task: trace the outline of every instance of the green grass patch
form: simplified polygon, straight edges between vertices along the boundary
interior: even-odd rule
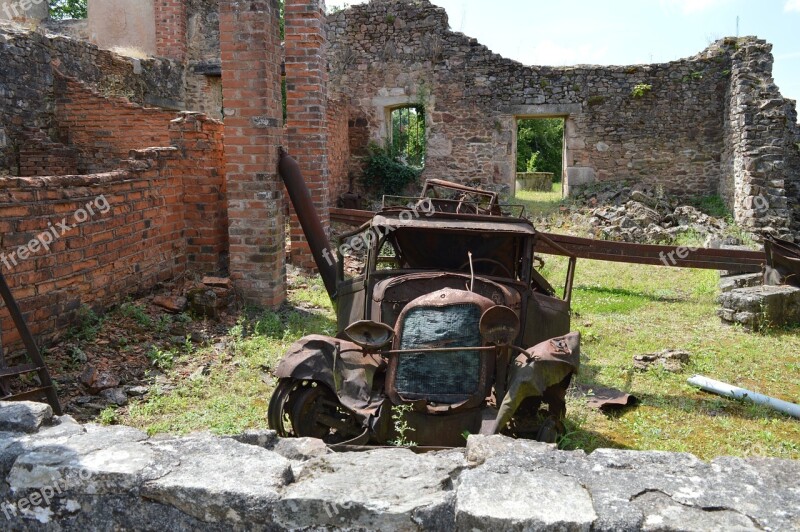
[[[562,185],[560,182],[552,183],[552,187],[550,191],[534,191],[518,190],[514,199],[514,203],[521,204],[525,206],[526,213],[530,216],[537,217],[547,217],[557,213],[562,203]]]

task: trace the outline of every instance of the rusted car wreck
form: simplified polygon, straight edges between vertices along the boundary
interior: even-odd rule
[[[313,335],[302,338],[291,347],[274,372],[280,378],[269,405],[269,424],[282,436],[315,437],[337,445],[380,445],[398,439],[398,426],[405,427],[403,437],[420,447],[463,446],[466,433],[501,433],[553,442],[563,430],[566,390],[579,365],[579,333],[570,332],[570,299],[576,259],[565,250],[560,250],[570,258],[562,295],[535,269],[537,245],[559,248],[522,217],[521,207],[501,206],[497,194],[442,181],[428,181],[420,198],[384,198],[383,208],[367,224],[344,236],[335,257],[317,217],[295,160],[282,152],[280,170],[337,313],[338,331],[336,337]],[[348,247],[365,249],[363,271],[347,279],[343,254]]]

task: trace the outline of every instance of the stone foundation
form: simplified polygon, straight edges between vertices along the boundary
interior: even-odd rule
[[[738,324],[749,330],[758,330],[766,328],[786,326],[800,323],[800,288],[784,285],[779,286],[752,286],[733,289],[720,295],[719,300],[721,307],[717,312],[723,322]]]
[[[248,531],[290,529],[345,530],[708,530],[788,530],[800,527],[800,493],[796,488],[800,462],[775,459],[722,457],[706,463],[689,454],[601,449],[591,453],[558,451],[551,445],[499,436],[470,436],[466,448],[418,455],[408,450],[389,448],[357,453],[332,453],[316,439],[279,440],[272,431],[253,432],[230,438],[198,433],[184,437],[149,437],[135,429],[119,426],[78,425],[68,416],[53,418],[49,406],[35,403],[0,403],[0,513],[6,529],[55,531],[97,529]]]

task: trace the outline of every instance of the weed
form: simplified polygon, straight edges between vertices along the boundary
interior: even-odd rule
[[[390,14],[386,16],[385,20],[387,24],[393,24],[395,21],[397,16]]]
[[[167,331],[172,323],[172,319],[170,315],[163,314],[158,317],[155,323],[155,330],[159,333],[163,333]]]
[[[699,71],[691,71],[688,75],[684,76],[683,76],[682,80],[683,82],[694,81],[699,80],[703,78],[703,73]]]
[[[648,94],[652,89],[652,85],[648,84],[641,83],[634,86],[630,94],[635,98],[641,98]]]
[[[102,325],[103,320],[88,306],[84,304],[79,308],[76,317],[76,324],[67,332],[67,337],[78,340],[88,342],[93,341],[96,337]]]
[[[394,406],[392,410],[392,418],[397,438],[389,443],[395,446],[406,447],[412,447],[417,445],[416,442],[407,439],[407,433],[414,430],[408,425],[405,419],[405,415],[413,410],[411,404],[404,404],[402,405]]]
[[[99,415],[98,418],[99,423],[103,425],[111,425],[119,423],[119,418],[116,407],[110,406],[102,410]]]
[[[132,319],[143,327],[148,327],[152,326],[152,320],[141,305],[130,302],[126,302],[119,306],[118,312],[121,316]]]
[[[176,353],[171,350],[164,350],[153,346],[147,353],[148,358],[154,366],[161,370],[171,369],[175,363]]]

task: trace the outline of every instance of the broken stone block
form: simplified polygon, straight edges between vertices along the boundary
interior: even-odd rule
[[[156,295],[153,300],[153,304],[162,308],[171,313],[179,313],[186,310],[188,303],[187,298],[180,296],[176,296]]]
[[[737,323],[749,330],[759,330],[772,327],[778,327],[800,323],[800,288],[784,285],[779,286],[761,286],[738,288],[720,295],[718,301],[721,307],[717,312],[722,321],[728,323]]]
[[[684,365],[688,363],[690,358],[690,353],[686,351],[666,349],[658,353],[634,355],[634,368],[641,371],[646,371],[650,369],[654,366],[660,366],[667,371],[675,373],[682,371]]]
[[[280,438],[274,444],[270,450],[290,460],[304,461],[331,453],[332,452],[322,440],[314,438]]]
[[[52,408],[48,404],[28,401],[16,401],[14,402],[0,402],[0,431],[33,433],[38,431],[42,424],[50,421],[53,416]]]
[[[219,318],[220,312],[226,308],[230,302],[232,291],[222,288],[203,286],[205,285],[191,289],[187,293],[189,307],[193,313],[202,316],[215,319]]]
[[[202,277],[201,283],[208,286],[227,289],[231,289],[231,279],[227,278],[208,276]]]
[[[106,371],[98,371],[94,366],[87,366],[80,376],[80,381],[91,394],[96,394],[103,390],[110,388],[115,388],[120,385],[120,381],[118,377]]]
[[[100,393],[100,396],[107,401],[111,403],[115,404],[119,406],[123,406],[127,404],[128,400],[127,395],[124,389],[119,387],[102,390]]]
[[[758,286],[762,284],[762,273],[749,273],[740,275],[726,276],[720,278],[719,286],[722,293],[729,292],[735,289],[749,287]]]

